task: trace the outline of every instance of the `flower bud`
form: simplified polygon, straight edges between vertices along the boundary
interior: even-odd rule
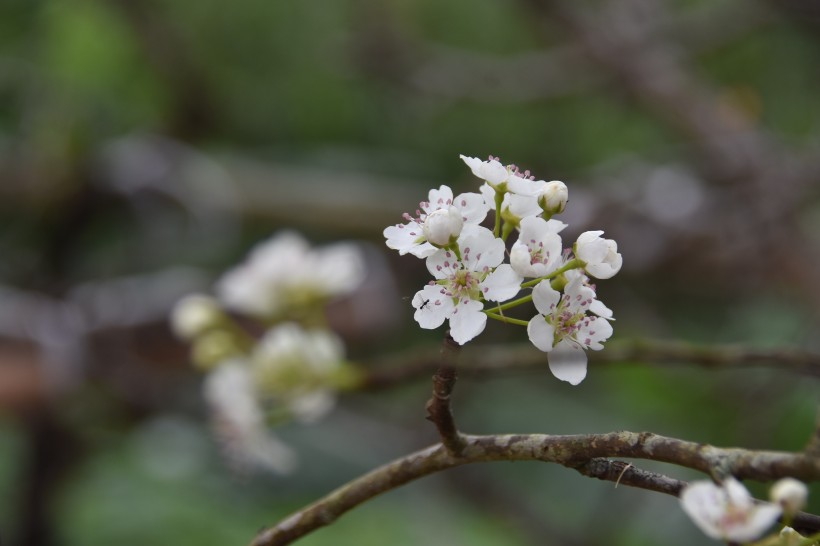
[[[185,340],[191,340],[217,325],[221,320],[223,315],[217,300],[209,296],[198,294],[192,294],[183,298],[176,303],[171,313],[170,321],[172,329],[177,336]]]
[[[538,202],[542,209],[549,215],[559,214],[565,210],[568,200],[568,188],[562,181],[552,181],[545,184],[538,194]]]
[[[191,351],[191,358],[195,366],[202,370],[208,370],[212,369],[221,363],[232,358],[236,357],[242,353],[235,338],[230,332],[221,329],[207,332],[197,338],[194,342]]]
[[[806,505],[808,494],[808,489],[805,484],[793,478],[783,478],[776,482],[772,487],[770,491],[770,499],[775,503],[780,505],[786,513],[794,513],[800,510]]]
[[[424,221],[423,230],[424,235],[428,242],[437,247],[446,247],[457,239],[463,227],[463,219],[458,209],[451,205],[448,209],[442,209],[436,210],[429,214]]]
[[[585,263],[584,268],[590,276],[600,279],[607,279],[612,277],[620,270],[623,260],[621,254],[617,252],[617,244],[614,240],[601,238],[602,231],[589,231],[581,234],[574,245],[574,251],[576,256]]]

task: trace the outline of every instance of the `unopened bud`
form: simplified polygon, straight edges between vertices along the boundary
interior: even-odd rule
[[[562,181],[552,181],[545,184],[543,188],[539,191],[538,198],[538,202],[544,212],[550,215],[559,214],[565,210],[568,200],[568,188]]]
[[[794,513],[802,509],[806,505],[808,494],[808,489],[806,485],[800,481],[793,478],[783,478],[776,482],[772,487],[770,491],[770,499],[775,503],[780,505],[786,513]]]
[[[182,339],[190,341],[216,325],[222,320],[223,314],[217,300],[209,296],[198,294],[193,294],[183,298],[176,303],[171,313],[170,321],[172,329],[176,335]]]
[[[222,362],[238,356],[241,352],[233,335],[227,331],[223,330],[215,330],[207,332],[196,339],[193,344],[191,352],[191,358],[195,366],[203,370],[208,370],[212,369]]]
[[[446,247],[456,240],[460,234],[463,227],[463,219],[460,212],[455,207],[451,206],[447,209],[441,209],[434,211],[428,215],[424,222],[423,228],[423,232],[428,242],[437,247]]]

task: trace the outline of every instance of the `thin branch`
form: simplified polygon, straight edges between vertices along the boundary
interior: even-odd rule
[[[723,474],[765,482],[789,476],[806,481],[820,481],[820,458],[802,453],[748,450],[739,448],[722,448],[647,433],[623,432],[600,434],[574,435],[552,435],[534,434],[481,436],[463,435],[464,448],[457,457],[440,443],[391,462],[342,486],[325,497],[258,534],[250,546],[281,546],[289,544],[319,528],[330,524],[346,512],[378,495],[430,474],[465,464],[498,461],[536,461],[556,463],[576,469],[583,474],[636,487],[676,495],[684,483],[661,475],[601,460],[607,457],[623,457],[666,462],[716,475]]]
[[[744,369],[754,367],[770,367],[813,376],[820,377],[820,354],[798,349],[761,349],[730,345],[701,346],[682,342],[654,340],[622,340],[609,343],[603,351],[592,351],[588,353],[591,366],[607,364],[674,365],[695,365],[712,369]],[[478,348],[464,348],[462,359],[468,363],[460,369],[462,374],[479,375],[491,373],[546,369],[546,358],[544,353],[537,350],[529,344],[515,345],[483,345]],[[362,389],[375,390],[386,388],[425,376],[437,368],[438,362],[435,352],[427,349],[414,352],[409,352],[399,357],[383,360],[381,365],[363,378]]]
[[[451,396],[457,379],[456,370],[456,365],[460,351],[460,347],[452,338],[448,332],[441,347],[438,368],[433,378],[433,389],[432,396],[426,404],[426,409],[428,414],[427,419],[435,425],[441,438],[442,443],[452,455],[459,456],[464,446],[464,441],[457,429],[450,405]]]

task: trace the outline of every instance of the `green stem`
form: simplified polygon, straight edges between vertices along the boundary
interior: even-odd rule
[[[584,262],[576,258],[568,262],[560,268],[544,276],[522,283],[521,287],[524,288],[532,287],[544,280],[552,279],[569,270],[583,267]]]
[[[501,228],[501,208],[502,206],[504,193],[496,190],[495,197],[495,223],[493,231],[495,237],[499,237]]]
[[[528,321],[513,318],[494,313],[487,310],[482,311],[490,318],[501,321],[502,322],[519,325],[526,326],[528,325]]]
[[[500,311],[509,309],[528,302],[532,301],[533,298],[531,294],[530,295],[524,296],[520,298],[492,308],[495,310]]]

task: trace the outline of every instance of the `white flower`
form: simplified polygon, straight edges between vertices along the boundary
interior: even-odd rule
[[[502,202],[501,210],[504,217],[518,221],[523,218],[531,216],[538,216],[543,212],[536,195],[523,195],[515,193],[505,193]],[[480,188],[481,193],[490,210],[495,210],[495,190],[487,184],[483,184]]]
[[[464,344],[482,332],[486,324],[487,317],[483,312],[483,300],[504,301],[513,297],[518,293],[523,278],[507,264],[502,264],[505,248],[502,240],[494,237],[491,231],[481,226],[463,234],[458,243],[462,259],[458,260],[453,251],[441,249],[427,259],[426,266],[438,282],[425,287],[414,296],[412,303],[416,310],[414,317],[422,328],[431,329],[439,327],[445,320],[449,320],[450,334],[457,343]]]
[[[437,248],[428,241],[428,235],[434,236],[439,242],[443,223],[452,236],[457,223],[450,215],[459,214],[464,224],[477,225],[486,217],[488,208],[481,195],[474,193],[463,193],[454,198],[452,191],[448,186],[442,185],[438,190],[433,189],[428,192],[429,200],[420,203],[415,217],[405,213],[404,217],[407,223],[387,227],[383,232],[388,247],[398,251],[402,255],[409,253],[420,258],[425,258],[436,252]],[[436,213],[440,210],[447,211],[448,222],[441,222],[442,213]],[[450,240],[444,243],[436,242],[440,246],[446,246]],[[436,218],[426,222],[435,212]]]
[[[289,473],[294,467],[296,462],[294,453],[266,429],[264,414],[257,396],[249,366],[243,361],[238,359],[225,362],[206,376],[204,387],[204,396],[212,411],[216,433],[230,462],[243,468],[248,467],[261,467],[280,473]]]
[[[533,290],[533,302],[539,314],[530,320],[527,327],[529,339],[538,349],[549,353],[548,360],[550,369],[556,378],[576,385],[586,377],[587,359],[584,349],[599,350],[603,348],[602,342],[609,338],[613,331],[608,319],[612,319],[612,312],[601,302],[595,299],[595,291],[586,283],[587,278],[576,271],[569,271],[565,274],[569,280],[564,289],[564,295],[553,289],[548,280],[540,282]],[[587,316],[588,311],[598,316]]]
[[[357,246],[347,243],[339,243],[314,250],[298,233],[284,232],[256,246],[247,261],[227,272],[217,283],[216,290],[219,297],[227,306],[237,311],[260,317],[272,317],[290,309],[323,302],[330,298],[352,292],[363,280],[365,273],[364,260]]]
[[[786,513],[794,513],[804,508],[807,502],[808,494],[808,488],[804,483],[796,479],[787,477],[779,480],[773,485],[770,491],[770,497],[771,501],[781,506]]]
[[[453,205],[448,208],[436,210],[429,214],[425,220],[423,226],[423,233],[428,242],[437,247],[445,247],[456,241],[463,227],[463,220],[459,211]]]
[[[505,184],[509,178],[510,172],[508,168],[500,163],[497,159],[491,157],[488,161],[483,161],[477,158],[460,155],[460,158],[468,165],[475,176],[485,181],[495,190],[502,191],[506,190]]]
[[[222,311],[217,301],[212,297],[200,294],[191,294],[180,299],[175,305],[171,312],[170,322],[172,329],[177,336],[185,340],[191,340],[218,324],[222,317]]]
[[[328,412],[335,403],[334,379],[343,365],[344,345],[336,335],[327,330],[306,330],[294,323],[285,323],[270,329],[258,342],[250,358],[253,377],[259,391],[273,397],[275,403],[287,409],[292,416],[302,421],[314,421]]]
[[[520,234],[518,240],[512,247],[510,253],[510,264],[515,271],[524,277],[540,277],[548,274],[557,268],[562,262],[562,242],[558,233],[565,228],[567,224],[554,220],[547,221],[539,217],[532,216],[523,219],[520,224]]]
[[[537,195],[538,203],[544,211],[549,214],[559,214],[565,210],[568,200],[568,188],[562,181],[550,181],[542,186],[539,190]]]
[[[621,254],[617,252],[617,244],[614,240],[600,238],[604,231],[586,231],[579,236],[575,245],[575,255],[586,264],[584,268],[589,275],[599,279],[607,279],[613,277],[621,268],[623,260]]]
[[[764,503],[756,503],[744,486],[731,476],[720,486],[708,481],[697,481],[690,484],[682,491],[680,497],[682,508],[698,527],[711,538],[727,541],[744,543],[756,540],[777,520],[781,513],[780,506]]]

